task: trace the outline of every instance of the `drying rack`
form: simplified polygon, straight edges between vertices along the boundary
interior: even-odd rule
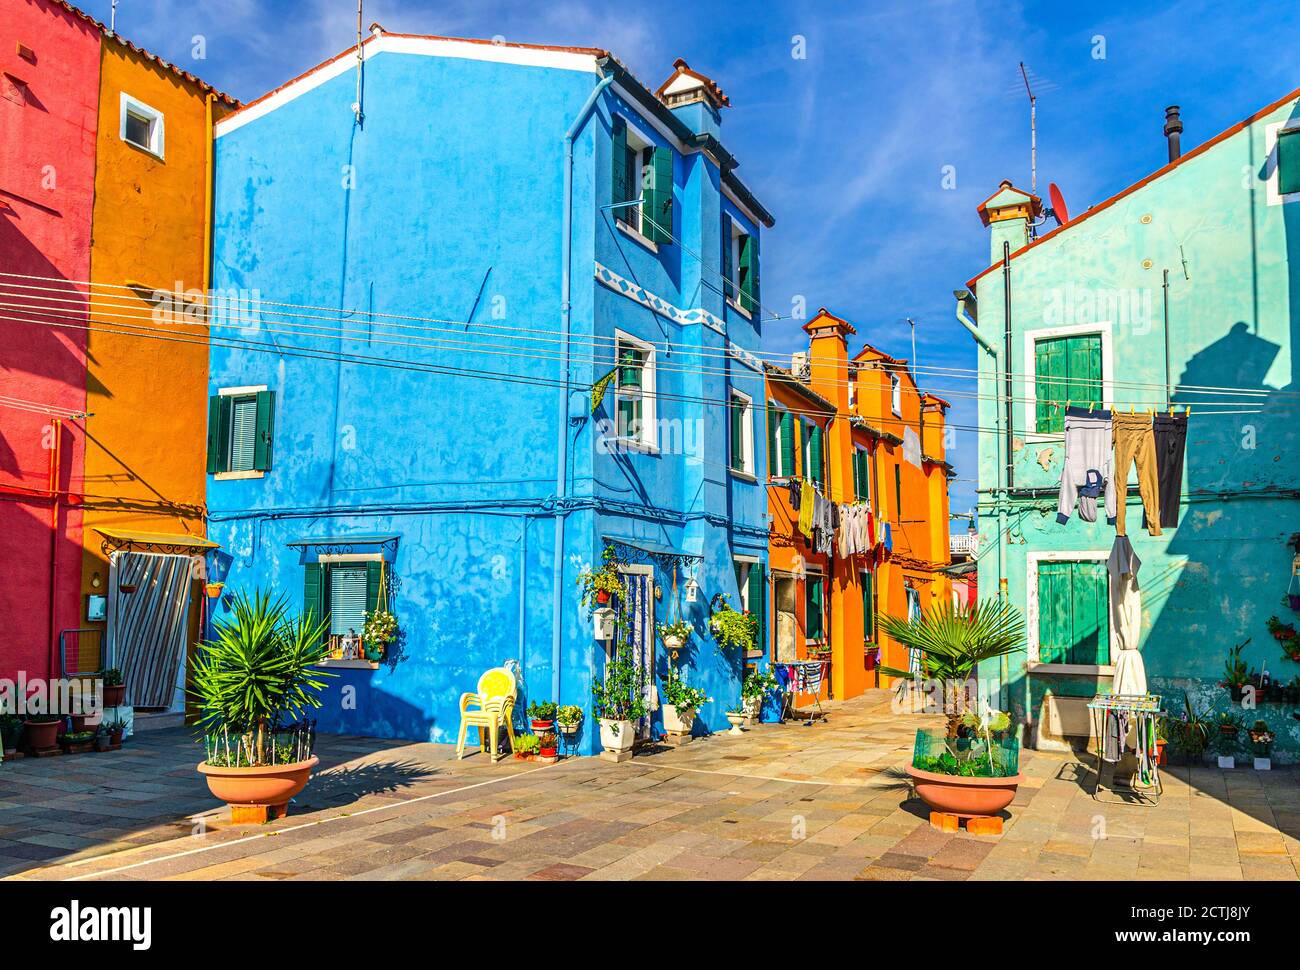
[[[1161,708],[1161,696],[1153,694],[1124,694],[1102,693],[1095,696],[1087,705],[1091,715],[1093,732],[1098,744],[1097,760],[1098,764],[1097,780],[1093,794],[1095,801],[1118,804],[1135,804],[1151,807],[1157,805],[1163,792],[1158,763],[1156,739],[1156,723],[1164,714]],[[1103,758],[1107,716],[1113,712],[1131,715],[1139,769],[1131,783],[1116,783],[1114,776],[1118,762],[1107,761]],[[1120,758],[1126,750],[1127,735],[1120,739]],[[1140,785],[1136,782],[1145,772],[1148,780]]]
[[[781,721],[792,713],[795,693],[807,693],[812,696],[816,714],[810,711],[805,726],[812,726],[819,717],[823,720],[827,717],[820,704],[820,694],[823,686],[828,680],[828,662],[823,660],[803,660],[794,662],[774,663],[772,667],[777,668],[785,681],[782,702]],[[807,673],[807,668],[814,665],[818,666],[816,690],[808,690],[810,678]]]

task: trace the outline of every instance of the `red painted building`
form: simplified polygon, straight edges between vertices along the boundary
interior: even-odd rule
[[[0,308],[0,569],[0,675],[13,676],[18,670],[43,678],[55,664],[57,631],[79,626],[82,532],[80,508],[67,500],[83,491],[84,428],[79,418],[86,406],[86,332],[80,316],[57,328],[24,321],[24,310],[41,301],[69,301],[60,305],[85,312],[85,283],[89,278],[100,62],[100,31],[61,4],[44,0],[3,0],[0,21],[0,131],[7,133],[0,141],[0,274]]]

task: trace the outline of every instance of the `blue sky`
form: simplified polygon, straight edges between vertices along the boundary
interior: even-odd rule
[[[366,0],[364,18],[396,31],[602,47],[612,50],[644,82],[655,88],[679,55],[723,85],[734,107],[724,115],[723,140],[742,162],[739,173],[778,219],[764,246],[764,303],[785,308],[798,296],[854,321],[862,338],[898,356],[911,357],[908,315],[916,320],[921,385],[953,401],[952,424],[974,426],[973,382],[925,372],[925,367],[975,367],[974,345],[953,319],[951,291],[988,264],[989,243],[974,209],[1004,178],[1029,183],[1028,105],[1016,65],[1023,60],[1039,80],[1039,188],[1055,180],[1076,214],[1157,169],[1167,158],[1162,128],[1165,105],[1181,104],[1186,151],[1299,85],[1291,56],[1300,16],[1283,5],[1172,3],[1072,5],[1057,2],[982,4],[940,1],[727,3],[703,0],[636,4],[566,0],[537,4],[468,0]],[[246,101],[351,45],[356,37],[353,0],[119,0],[118,26],[121,33]],[[957,432],[952,509],[963,511],[974,503],[976,434]],[[769,351],[797,350],[804,339],[798,321],[782,320],[768,325]],[[83,8],[107,22],[110,0],[92,0]],[[206,39],[206,60],[191,58],[194,35]],[[955,168],[956,188],[942,188],[945,165]],[[802,37],[806,57],[791,56]]]

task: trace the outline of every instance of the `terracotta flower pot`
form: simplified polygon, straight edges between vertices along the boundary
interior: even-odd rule
[[[105,686],[102,688],[103,698],[103,706],[106,708],[112,708],[120,706],[124,703],[125,684],[113,686]]]
[[[540,747],[538,753],[539,757],[546,758],[553,758],[557,757],[557,747]]]
[[[606,590],[599,590],[596,594],[596,603],[602,605],[608,604],[611,598],[611,593]]]
[[[62,721],[39,722],[27,720],[23,722],[27,747],[32,750],[47,750],[57,746],[57,739],[62,727]]]
[[[215,582],[205,584],[205,593],[208,598],[220,598],[224,589],[224,583],[219,583]]]
[[[534,733],[540,735],[546,733],[551,733],[553,730],[553,720],[532,719],[530,723]]]
[[[319,758],[314,756],[307,760],[291,764],[254,767],[220,767],[201,762],[196,769],[205,776],[209,788],[214,796],[232,806],[249,806],[270,807],[277,818],[285,813],[288,801],[306,788],[312,770],[319,762]]]
[[[1168,757],[1167,748],[1168,742],[1165,740],[1157,739],[1156,743],[1157,761],[1157,766],[1166,766],[1168,763]]]
[[[966,777],[929,772],[910,765],[905,770],[912,777],[918,796],[933,810],[966,818],[996,815],[1013,801],[1019,783],[1024,779],[1021,774],[1004,777]]]

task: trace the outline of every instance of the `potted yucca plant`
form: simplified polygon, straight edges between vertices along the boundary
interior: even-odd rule
[[[201,643],[191,665],[192,694],[198,704],[200,729],[204,732],[206,756],[198,768],[215,796],[231,805],[234,821],[269,821],[285,814],[288,801],[304,788],[318,759],[312,752],[315,736],[314,721],[297,720],[320,705],[319,694],[331,674],[317,667],[327,657],[326,622],[311,615],[291,615],[284,597],[272,600],[266,592],[251,595],[237,594],[232,598],[230,615],[214,622],[214,638]]]
[[[919,797],[933,810],[966,818],[995,815],[1012,802],[1022,777],[1018,772],[1018,749],[1015,738],[992,740],[993,731],[1004,732],[1011,724],[1001,712],[986,710],[978,714],[980,730],[970,731],[971,708],[966,687],[978,674],[978,664],[1020,651],[1025,639],[1025,625],[1019,610],[1004,600],[988,600],[977,604],[956,606],[942,601],[921,616],[910,620],[888,615],[880,617],[885,632],[902,646],[920,652],[920,676],[943,684],[945,699],[952,699],[943,732],[918,730],[912,764],[907,767]],[[885,666],[881,668],[887,676],[910,680],[918,674]],[[984,745],[958,743],[973,733],[985,735]]]

